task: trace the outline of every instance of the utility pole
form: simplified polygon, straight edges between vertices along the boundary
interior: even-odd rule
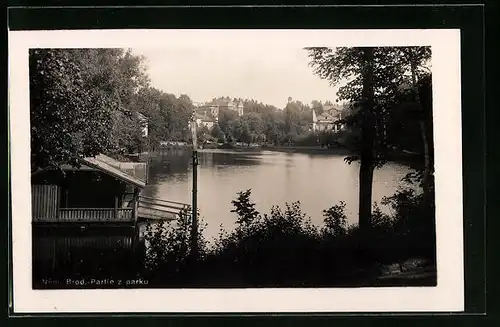
[[[191,123],[192,139],[193,150],[192,157],[192,168],[193,172],[192,189],[192,205],[191,236],[190,240],[191,250],[191,263],[194,264],[198,257],[198,225],[197,202],[197,168],[198,164],[197,143],[197,131],[196,114],[194,110]]]

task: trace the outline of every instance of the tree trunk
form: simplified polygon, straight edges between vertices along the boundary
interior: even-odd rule
[[[371,228],[371,220],[372,198],[372,185],[373,179],[374,167],[371,163],[366,160],[361,160],[359,175],[359,226],[361,230],[365,230]]]
[[[409,53],[410,64],[412,80],[412,87],[415,101],[419,109],[420,113],[420,121],[419,123],[421,136],[423,144],[424,158],[424,169],[422,185],[425,204],[430,200],[431,184],[431,172],[432,170],[430,156],[429,143],[427,129],[427,123],[424,110],[422,105],[420,101],[420,96],[418,87],[417,64],[413,53],[413,49],[410,48]]]
[[[371,227],[372,191],[373,173],[375,160],[374,155],[374,144],[376,133],[374,106],[373,71],[373,48],[363,48],[363,68],[362,72],[363,84],[363,94],[362,115],[363,119],[361,127],[361,144],[360,163],[359,186],[359,226],[361,230],[365,230]]]

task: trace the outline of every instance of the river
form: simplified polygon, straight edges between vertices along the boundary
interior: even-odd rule
[[[251,200],[256,203],[256,209],[262,213],[268,212],[272,206],[299,201],[303,212],[310,216],[313,223],[319,225],[323,222],[322,211],[341,201],[345,202],[349,223],[357,223],[358,189],[358,173],[359,167],[358,163],[347,164],[344,160],[344,155],[330,154],[313,154],[289,153],[255,150],[248,151],[234,150],[199,150],[198,183],[198,206],[202,218],[207,225],[205,235],[209,241],[218,235],[221,224],[225,230],[233,229],[236,218],[235,214],[230,212],[233,207],[231,201],[237,198],[237,192],[252,189]],[[150,160],[149,182],[142,194],[146,196],[187,203],[191,203],[192,191],[192,176],[191,151],[186,149],[174,149],[152,154]],[[401,179],[410,171],[408,167],[397,163],[387,163],[383,168],[375,170],[373,185],[373,200],[379,203],[384,196],[392,195],[402,184]],[[390,209],[381,207],[386,212]]]

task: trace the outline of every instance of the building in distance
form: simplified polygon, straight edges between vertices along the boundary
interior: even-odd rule
[[[213,128],[213,127],[216,122],[213,118],[198,112],[196,114],[196,121],[197,127],[207,127],[209,130]]]
[[[230,99],[226,98],[221,98],[219,99],[213,99],[212,101],[199,105],[196,109],[196,113],[207,117],[212,119],[216,122],[218,122],[219,114],[221,109],[225,109],[234,111],[238,113],[238,117],[243,115],[243,110],[244,106],[242,101],[236,102]]]
[[[341,109],[334,106],[325,106],[323,112],[318,116],[313,108],[313,128],[312,128],[314,132],[318,132],[329,131],[338,132],[344,129],[345,125],[342,120],[345,116],[344,110]]]

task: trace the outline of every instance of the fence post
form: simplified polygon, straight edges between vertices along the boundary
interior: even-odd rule
[[[114,217],[115,221],[118,220],[118,196],[115,196],[114,214]]]

